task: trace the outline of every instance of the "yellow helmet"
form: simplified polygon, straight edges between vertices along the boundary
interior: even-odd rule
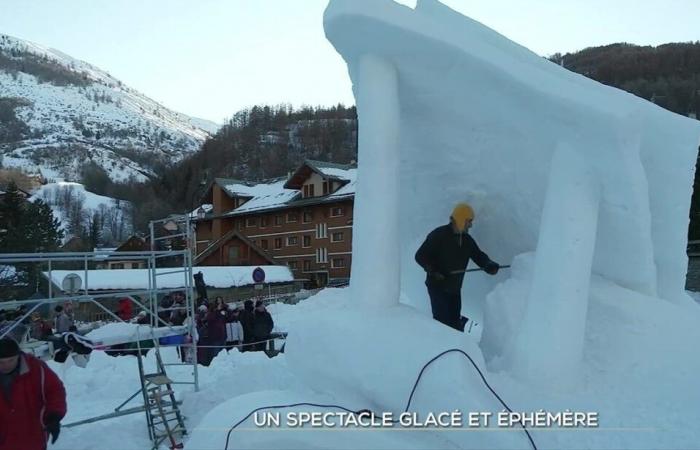
[[[458,203],[454,208],[451,215],[452,220],[459,231],[462,232],[466,229],[468,221],[474,220],[474,212],[471,206],[466,203]]]

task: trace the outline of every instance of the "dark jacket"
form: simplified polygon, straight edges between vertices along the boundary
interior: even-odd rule
[[[0,449],[42,450],[46,448],[47,433],[43,429],[48,416],[52,415],[60,419],[66,414],[66,394],[62,383],[56,374],[42,361],[30,355],[22,354],[19,361],[19,369],[11,385],[8,395],[0,392]]]
[[[256,310],[254,314],[254,336],[256,341],[268,339],[274,327],[274,323],[272,317],[268,311],[258,311]]]
[[[415,256],[416,262],[427,271],[426,285],[446,292],[456,294],[460,292],[465,273],[451,273],[455,271],[465,271],[470,259],[476,263],[480,268],[485,269],[496,265],[478,246],[472,237],[467,233],[455,233],[451,225],[447,224],[439,227],[429,233],[425,241],[418,250]],[[441,280],[436,279],[434,275],[436,272],[442,274],[445,278]]]
[[[244,332],[244,340],[247,342],[254,342],[254,312],[251,304],[250,309],[246,303],[244,310],[239,314],[239,319],[243,328]]]

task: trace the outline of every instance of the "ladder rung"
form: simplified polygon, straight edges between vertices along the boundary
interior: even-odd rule
[[[176,406],[180,406],[180,403],[177,403],[173,404],[169,402],[162,402],[161,405],[163,408]],[[153,410],[157,410],[158,408],[158,406],[156,402],[154,400],[153,402],[149,404],[149,409]]]
[[[173,382],[163,373],[160,374],[147,375],[143,378],[151,383],[156,385],[159,387]]]
[[[171,434],[175,434],[176,432],[183,431],[185,428],[179,424],[175,425],[176,426],[171,427]],[[167,434],[166,430],[155,430],[162,433],[164,433],[167,435]]]
[[[178,423],[178,427],[180,424],[180,419],[176,417],[172,417],[174,418],[169,419],[166,421],[154,421],[153,424],[155,426],[163,424],[167,422],[169,425],[171,422],[175,422]]]
[[[153,393],[152,395],[153,397],[157,396],[162,398],[163,397],[169,395],[174,394],[174,391],[170,390],[167,390],[163,391],[158,391]]]

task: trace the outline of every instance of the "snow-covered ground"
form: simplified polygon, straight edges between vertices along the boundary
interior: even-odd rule
[[[31,42],[0,34],[0,53],[11,60],[21,61],[25,56],[45,58],[45,65],[71,74],[80,81],[62,84],[42,81],[32,73],[0,71],[0,98],[20,99],[23,103],[15,109],[16,116],[29,127],[29,133],[17,142],[0,143],[0,150],[3,154],[2,166],[41,172],[47,179],[57,172],[61,178],[79,180],[86,161],[92,161],[104,170],[113,181],[126,181],[130,177],[143,182],[152,172],[151,167],[144,161],[149,158],[169,163],[177,162],[198,149],[207,137],[217,129],[218,125],[203,119],[192,118],[169,109],[124,84],[99,68],[71,57],[59,51]]]
[[[600,413],[598,429],[531,429],[537,448],[696,448],[700,438],[698,426],[700,397],[695,379],[700,367],[695,344],[700,338],[697,316],[674,306],[625,293],[605,282],[595,283],[587,341],[591,350],[585,356],[585,382],[575,391],[560,391],[533,387],[513,378],[506,372],[485,365],[476,335],[463,335],[446,328],[409,306],[398,306],[383,312],[409,326],[414,333],[400,336],[401,326],[367,330],[367,339],[377,343],[371,346],[361,339],[349,342],[345,330],[382,323],[382,317],[355,310],[348,296],[349,289],[328,289],[296,305],[277,304],[270,307],[277,329],[290,332],[285,354],[270,359],[261,353],[222,352],[209,367],[199,367],[200,391],[196,393],[189,387],[178,387],[190,434],[185,440],[185,449],[223,449],[229,428],[257,407],[304,402],[341,405],[354,410],[369,408],[376,412],[390,411],[397,414],[403,410],[420,367],[442,350],[459,345],[474,359],[495,391],[514,411],[592,411]],[[516,429],[458,429],[428,430],[386,429],[340,430],[320,429],[288,430],[257,427],[251,418],[232,433],[230,448],[397,448],[530,448],[526,436]],[[64,381],[68,394],[69,412],[66,423],[109,412],[138,389],[136,357],[127,356],[112,358],[97,350],[86,368],[50,363]],[[485,387],[471,365],[459,355],[449,355],[428,368],[417,388],[411,411],[453,411],[434,404],[443,392],[452,392],[457,401],[449,406],[463,410],[498,413],[503,408]],[[145,449],[149,446],[144,414],[140,414],[64,429],[55,449]],[[345,385],[331,374],[337,370],[352,371],[357,384]],[[171,367],[168,374],[175,380],[189,380],[186,367]],[[347,363],[359,351],[371,365],[355,368]],[[319,331],[331,333],[321,342],[304,341],[304,336],[316,336]],[[177,359],[173,349],[164,349],[163,354],[169,362]],[[284,411],[327,411],[311,407],[299,407]],[[318,349],[334,350],[318,361]],[[321,366],[318,372],[306,372],[308,366]],[[153,358],[150,354],[146,364],[153,368]],[[328,322],[342,328],[330,331]]]
[[[131,205],[126,201],[96,194],[87,190],[83,184],[59,180],[55,182],[44,184],[32,193],[31,200],[41,199],[51,207],[53,214],[60,222],[60,228],[64,230],[64,242],[70,238],[70,211],[80,205],[81,212],[76,219],[75,215],[73,220],[79,220],[83,223],[89,221],[95,213],[99,213],[102,227],[102,237],[120,242],[131,233],[128,217],[128,212]]]

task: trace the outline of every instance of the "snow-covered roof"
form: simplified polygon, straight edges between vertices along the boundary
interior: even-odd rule
[[[88,271],[87,290],[114,290],[147,289],[149,285],[149,269],[98,269]],[[193,274],[201,272],[207,286],[215,288],[225,288],[236,287],[254,284],[252,274],[256,266],[203,266],[201,267],[193,267]],[[260,266],[266,273],[265,283],[275,283],[290,282],[294,280],[292,273],[287,266]],[[157,284],[159,288],[177,288],[184,287],[185,281],[183,273],[169,273],[157,276]],[[51,280],[56,286],[61,286],[63,279],[70,274],[76,274],[83,279],[85,272],[80,270],[53,270],[51,274]],[[169,272],[175,270],[174,268],[158,268],[157,272]],[[45,278],[49,277],[48,272],[43,272]],[[85,280],[83,280],[83,290],[85,286]]]
[[[234,212],[247,212],[281,206],[293,200],[301,194],[298,190],[286,189],[283,187],[286,181],[284,180],[270,184],[260,184],[256,185],[249,191],[253,197],[242,205],[232,211]]]

